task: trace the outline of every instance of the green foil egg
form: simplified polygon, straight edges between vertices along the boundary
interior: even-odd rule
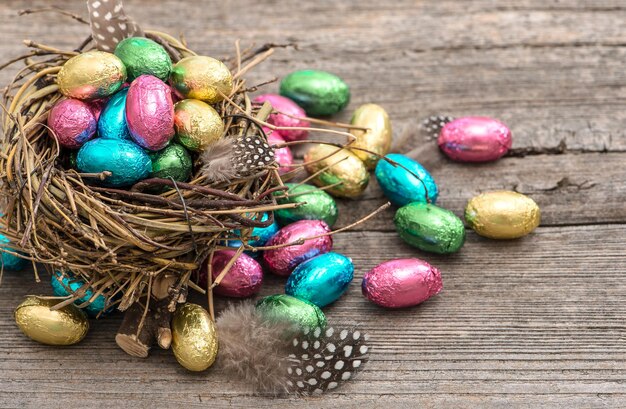
[[[173,178],[175,181],[184,182],[190,178],[192,170],[192,159],[190,154],[181,144],[171,143],[160,151],[148,154],[152,160],[152,177],[166,179]]]
[[[164,81],[167,80],[172,69],[172,61],[166,50],[160,45],[154,41],[143,37],[133,37],[122,40],[117,46],[114,53],[126,66],[129,83],[138,77],[145,74],[154,76]]]
[[[336,223],[338,216],[338,209],[335,200],[326,192],[312,185],[306,184],[287,183],[288,191],[280,191],[273,194],[278,197],[276,202],[279,204],[300,203],[299,207],[287,209],[280,209],[275,211],[274,215],[280,225],[286,225],[301,220],[323,220],[331,227]]]
[[[421,250],[434,253],[443,254],[454,253],[462,247],[465,239],[465,231],[463,223],[456,215],[448,210],[430,204],[419,202],[412,202],[398,209],[394,218],[394,223],[401,238],[409,244]]]
[[[285,322],[290,323],[302,329],[307,329],[312,330],[318,327],[324,327],[328,324],[325,316],[321,309],[314,304],[285,294],[278,294],[265,297],[258,301],[256,305],[257,310],[268,320]]]
[[[346,107],[350,99],[350,91],[349,87],[342,79],[335,75],[324,71],[314,70],[300,70],[292,73],[286,76],[282,81],[280,85],[280,95],[291,99],[304,109],[309,116],[325,116],[334,114]]]

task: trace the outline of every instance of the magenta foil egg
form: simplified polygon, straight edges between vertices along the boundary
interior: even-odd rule
[[[267,122],[278,127],[309,127],[310,123],[302,118],[306,117],[306,112],[291,99],[275,94],[264,94],[256,97],[253,102],[260,103],[268,101],[276,111],[280,111],[282,113],[275,113],[270,115]],[[304,130],[281,130],[277,132],[287,141],[293,141],[306,139],[308,135],[308,131]],[[292,116],[297,117],[292,119]]]
[[[287,146],[274,150],[274,157],[276,161],[279,165],[279,170],[280,174],[288,172],[294,168],[290,166],[293,164],[293,154],[291,149]],[[273,131],[269,128],[263,127],[263,129],[266,134],[270,145],[276,145],[284,143],[285,141],[278,132]]]
[[[295,268],[301,263],[318,255],[331,252],[333,242],[331,235],[326,235],[307,240],[302,244],[293,245],[264,251],[263,256],[264,263],[271,272],[280,276],[289,276]],[[322,235],[330,232],[329,226],[324,222],[320,220],[301,220],[284,227],[275,234],[264,246],[271,246],[284,245],[300,240]]]
[[[165,147],[174,135],[174,110],[171,88],[158,78],[148,75],[141,75],[132,82],[127,95],[126,108],[126,115],[129,131],[134,141],[143,148],[153,151],[157,151]]]
[[[65,99],[56,103],[49,113],[47,122],[52,134],[57,140],[61,146],[72,149],[77,149],[94,136],[97,126],[97,121],[91,106],[81,100],[73,99]]]
[[[213,289],[214,293],[224,296],[242,298],[251,296],[259,292],[263,279],[263,271],[261,266],[256,260],[244,253],[240,255],[223,278],[218,286]],[[214,281],[217,278],[231,260],[237,253],[233,250],[223,250],[214,252],[212,262],[212,277]],[[200,269],[199,284],[202,288],[207,288],[208,257]]]
[[[440,271],[425,261],[415,258],[409,259],[397,259],[383,262],[365,274],[362,283],[362,291],[364,296],[377,305],[388,308],[403,308],[417,305],[427,300],[442,291],[443,285]]]
[[[508,127],[502,123],[494,119],[486,117],[462,117],[454,120],[448,123],[442,128],[438,140],[438,144],[440,148],[447,156],[456,161],[467,162],[483,162],[494,161],[506,154],[512,145],[512,138],[511,133]]]

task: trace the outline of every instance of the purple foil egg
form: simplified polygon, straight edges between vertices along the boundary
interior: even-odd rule
[[[442,291],[443,285],[440,271],[425,261],[415,258],[409,259],[397,259],[383,262],[365,274],[362,283],[362,291],[364,296],[377,305],[388,308],[403,308],[417,305],[427,300]]]
[[[172,93],[170,87],[158,78],[148,75],[141,75],[132,82],[128,92],[126,106],[126,115],[129,131],[134,141],[143,148],[153,151],[157,151],[165,147],[174,135],[174,107],[172,99]]]
[[[275,94],[264,94],[256,97],[253,102],[260,103],[268,101],[276,111],[280,111],[281,113],[271,114],[266,122],[279,127],[309,127],[310,123],[303,119],[293,118],[282,113],[302,118],[306,117],[306,112],[291,99]],[[306,139],[308,135],[308,131],[304,130],[297,130],[278,130],[277,132],[287,141],[301,140]]]
[[[233,264],[228,272],[223,278],[218,286],[214,288],[214,292],[219,295],[230,297],[244,298],[258,293],[261,287],[263,279],[263,271],[261,265],[254,259],[246,254],[241,254]],[[223,250],[214,252],[212,262],[212,277],[214,281],[234,256],[236,255],[236,251],[232,250]],[[199,284],[202,288],[207,288],[208,257],[200,269]]]
[[[294,169],[290,166],[293,164],[293,154],[291,149],[287,146],[274,150],[274,157],[276,161],[279,165],[279,173],[282,174]],[[284,138],[282,138],[278,132],[273,131],[269,128],[263,127],[263,129],[266,134],[270,145],[276,145],[281,144],[285,142]]]
[[[448,123],[442,128],[438,140],[438,144],[440,148],[447,156],[456,161],[467,162],[483,162],[494,161],[506,154],[512,145],[512,138],[511,133],[507,126],[500,122],[494,119],[486,117],[462,117],[454,120]]]
[[[97,126],[97,122],[92,108],[86,103],[80,100],[74,99],[65,99],[56,103],[49,113],[47,123],[52,132],[51,134],[55,137],[61,146],[72,149],[77,149],[94,136]]]
[[[280,276],[289,276],[294,269],[301,263],[318,255],[331,251],[333,242],[331,235],[327,235],[304,241],[302,245],[293,245],[264,251],[263,256],[264,263],[271,272]],[[268,246],[285,245],[299,240],[321,235],[330,232],[330,228],[325,222],[318,220],[302,220],[283,227],[264,246]]]

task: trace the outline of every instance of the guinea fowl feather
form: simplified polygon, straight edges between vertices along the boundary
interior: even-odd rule
[[[203,164],[201,170],[202,174],[211,182],[222,182],[231,180],[237,176],[237,171],[233,165],[233,154],[234,156],[233,141],[229,138],[222,138],[210,145],[201,153],[200,158]]]

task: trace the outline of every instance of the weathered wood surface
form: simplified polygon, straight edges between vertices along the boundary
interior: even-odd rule
[[[445,161],[425,138],[416,131],[404,150],[417,149],[417,157],[431,168],[441,188],[440,204],[460,214],[467,199],[481,191],[504,188],[525,192],[537,200],[544,212],[543,226],[527,238],[509,242],[488,241],[468,232],[468,242],[458,255],[443,258],[420,253],[403,244],[393,232],[391,211],[352,232],[337,236],[335,249],[354,258],[358,277],[347,295],[327,310],[330,320],[359,320],[370,330],[375,348],[371,360],[359,379],[337,393],[316,399],[274,401],[245,395],[245,387],[210,372],[196,376],[181,370],[169,352],[157,351],[147,360],[134,359],[119,351],[113,339],[120,317],[95,322],[87,340],[75,347],[57,350],[26,341],[12,321],[12,310],[24,294],[48,292],[46,284],[35,285],[30,274],[5,273],[0,291],[0,407],[259,407],[263,406],[308,407],[626,407],[626,140],[626,29],[626,3],[622,0],[587,1],[521,0],[352,1],[348,2],[244,1],[219,2],[126,0],[128,12],[145,25],[176,33],[184,31],[193,49],[215,56],[231,55],[235,38],[244,44],[297,42],[299,50],[283,49],[250,76],[256,83],[304,67],[327,69],[344,77],[353,89],[353,102],[337,119],[348,120],[351,109],[365,102],[376,102],[388,108],[396,129],[414,129],[421,118],[433,113],[491,115],[511,124],[516,154],[530,152],[526,157],[508,157],[490,165],[466,166]],[[361,297],[358,282],[365,271],[387,258],[423,256],[443,270],[444,292],[418,308],[392,312],[378,309]],[[0,56],[5,59],[18,54],[23,38],[71,48],[86,36],[85,28],[61,17],[38,15],[16,18],[19,8],[50,6],[48,1],[5,0],[0,5]],[[340,224],[344,225],[385,201],[374,182],[362,201],[342,202]],[[282,281],[271,277],[262,294],[281,292]],[[83,0],[62,3],[67,8],[83,14]],[[2,72],[0,83],[6,83],[10,74]]]

